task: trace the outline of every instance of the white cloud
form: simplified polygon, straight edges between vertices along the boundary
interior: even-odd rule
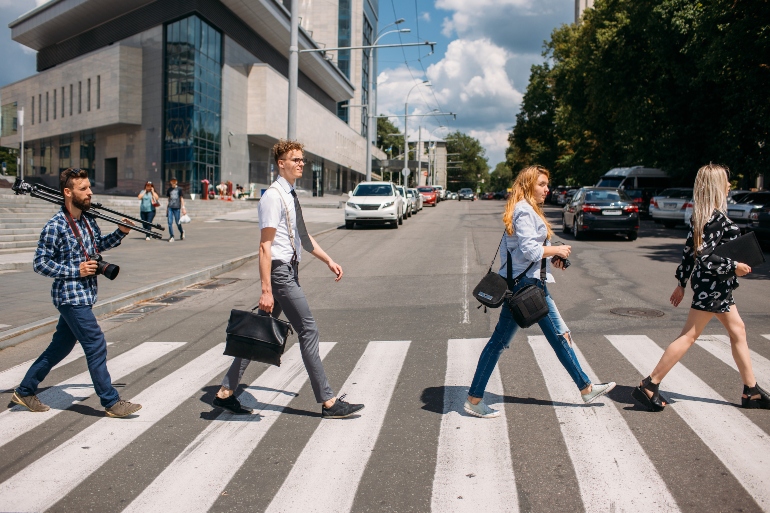
[[[429,12],[423,12],[422,14],[421,12],[420,18],[424,21],[429,22],[431,21],[431,17]]]

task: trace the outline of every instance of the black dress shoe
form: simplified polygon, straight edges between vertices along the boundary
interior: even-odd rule
[[[346,394],[341,395],[343,396],[338,397],[334,404],[330,408],[322,407],[322,418],[339,419],[348,417],[364,409],[364,404],[352,404],[343,400]]]
[[[246,414],[250,414],[254,411],[251,408],[242,406],[238,400],[237,400],[233,394],[226,399],[222,399],[216,396],[212,402],[212,406],[224,409],[234,414],[242,415]]]

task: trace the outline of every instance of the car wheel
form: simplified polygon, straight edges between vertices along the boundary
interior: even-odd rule
[[[575,240],[579,240],[583,238],[583,234],[579,231],[578,226],[578,220],[576,216],[573,220],[572,231],[573,236]]]
[[[665,221],[667,222],[663,222],[664,227],[667,228],[675,228],[677,223],[675,222]]]
[[[398,221],[394,221],[391,223],[391,227],[394,229],[398,229],[400,223]]]
[[[348,230],[354,229],[355,222],[353,221],[346,221],[345,224],[346,229],[350,229]]]
[[[562,229],[563,233],[569,233],[570,231],[570,229],[566,222],[566,219],[564,215],[562,217],[563,227]]]
[[[632,231],[627,233],[627,237],[628,241],[633,241],[637,239],[638,237],[638,232],[634,231]]]
[[[403,223],[403,216],[400,216],[397,221],[397,225],[402,225]]]

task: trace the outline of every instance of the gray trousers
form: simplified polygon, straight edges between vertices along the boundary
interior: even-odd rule
[[[317,402],[322,403],[334,397],[334,393],[329,384],[319,354],[319,333],[305,296],[298,282],[298,266],[274,260],[272,264],[271,281],[274,300],[274,306],[271,315],[277,318],[283,311],[292,327],[298,334],[300,349],[305,367],[308,372],[312,388]],[[234,391],[239,384],[250,360],[236,357],[222,381],[222,386]]]

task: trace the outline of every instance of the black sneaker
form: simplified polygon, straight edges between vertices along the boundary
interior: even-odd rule
[[[254,410],[251,408],[242,406],[238,400],[237,400],[233,394],[226,399],[222,399],[216,396],[212,402],[212,406],[224,409],[234,414],[240,415],[251,414]]]
[[[341,395],[343,396],[338,397],[334,404],[330,408],[322,407],[322,418],[339,419],[348,417],[364,409],[364,404],[352,404],[344,401],[346,394]]]

